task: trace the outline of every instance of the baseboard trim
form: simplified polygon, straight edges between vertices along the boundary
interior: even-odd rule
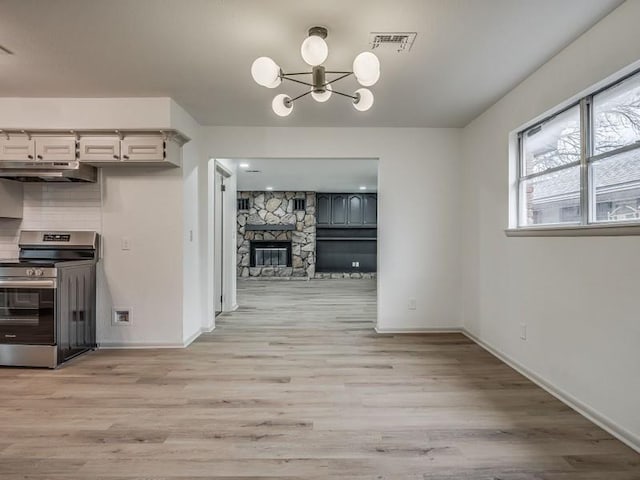
[[[547,381],[535,372],[527,368],[509,356],[480,339],[464,328],[459,331],[489,353],[496,357],[565,404],[634,450],[640,453],[640,438],[603,415],[599,413],[589,406],[583,403],[565,391]]]
[[[214,324],[209,327],[202,327],[200,331],[200,334],[205,333],[209,333],[216,329],[216,325]]]
[[[180,349],[185,347],[184,343],[173,343],[169,342],[165,343],[156,343],[134,342],[101,342],[98,346],[99,349],[170,349]]]
[[[129,342],[103,342],[99,343],[98,348],[107,350],[108,349],[163,349],[182,348],[186,348],[194,342],[198,337],[204,333],[211,333],[215,328],[215,324],[210,327],[202,327],[197,331],[181,343],[175,343],[171,342],[163,343]]]
[[[185,348],[189,346],[194,341],[203,333],[203,328],[201,327],[189,337],[187,339],[183,340],[183,344],[182,347]]]
[[[442,327],[418,328],[393,328],[389,329],[385,328],[380,328],[376,326],[374,328],[377,334],[418,334],[441,333],[463,333],[462,329],[458,328]]]

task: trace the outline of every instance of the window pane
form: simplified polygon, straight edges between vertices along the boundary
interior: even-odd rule
[[[532,179],[522,181],[520,187],[520,199],[521,203],[520,224],[524,226],[567,223],[579,223],[581,218],[580,199],[580,166],[574,166],[566,169],[539,176]]]
[[[523,162],[522,167],[523,176],[541,172],[580,160],[580,106],[575,106],[543,123],[531,128],[524,132],[522,137],[523,145]]]
[[[600,222],[631,221],[640,220],[640,148],[631,151],[619,154],[594,162],[591,167],[592,182],[595,188],[595,221]]]
[[[594,155],[601,154],[640,141],[640,73],[593,97],[594,130]]]

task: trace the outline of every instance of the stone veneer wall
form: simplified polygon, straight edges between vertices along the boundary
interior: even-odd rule
[[[249,199],[249,210],[238,211],[237,220],[238,233],[237,238],[237,276],[242,277],[303,277],[314,278],[315,274],[316,236],[316,194],[312,192],[238,192],[238,198],[244,198]],[[250,267],[250,240],[292,240],[292,267]],[[295,224],[295,231],[246,231],[246,224],[270,225]],[[294,198],[306,198],[306,211],[294,211]]]

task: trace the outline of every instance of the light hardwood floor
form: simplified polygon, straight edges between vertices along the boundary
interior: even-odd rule
[[[5,479],[273,479],[309,479],[338,478],[348,480],[398,479],[549,480],[640,480],[640,456],[459,334],[409,335],[377,335],[372,329],[375,316],[375,283],[371,281],[325,280],[310,282],[248,281],[239,283],[240,310],[218,320],[218,328],[186,349],[99,351],[56,371],[0,368],[0,478]]]

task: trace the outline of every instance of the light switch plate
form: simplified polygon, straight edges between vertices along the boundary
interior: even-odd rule
[[[522,340],[526,340],[527,338],[527,325],[525,324],[521,324],[520,327],[520,337]]]

